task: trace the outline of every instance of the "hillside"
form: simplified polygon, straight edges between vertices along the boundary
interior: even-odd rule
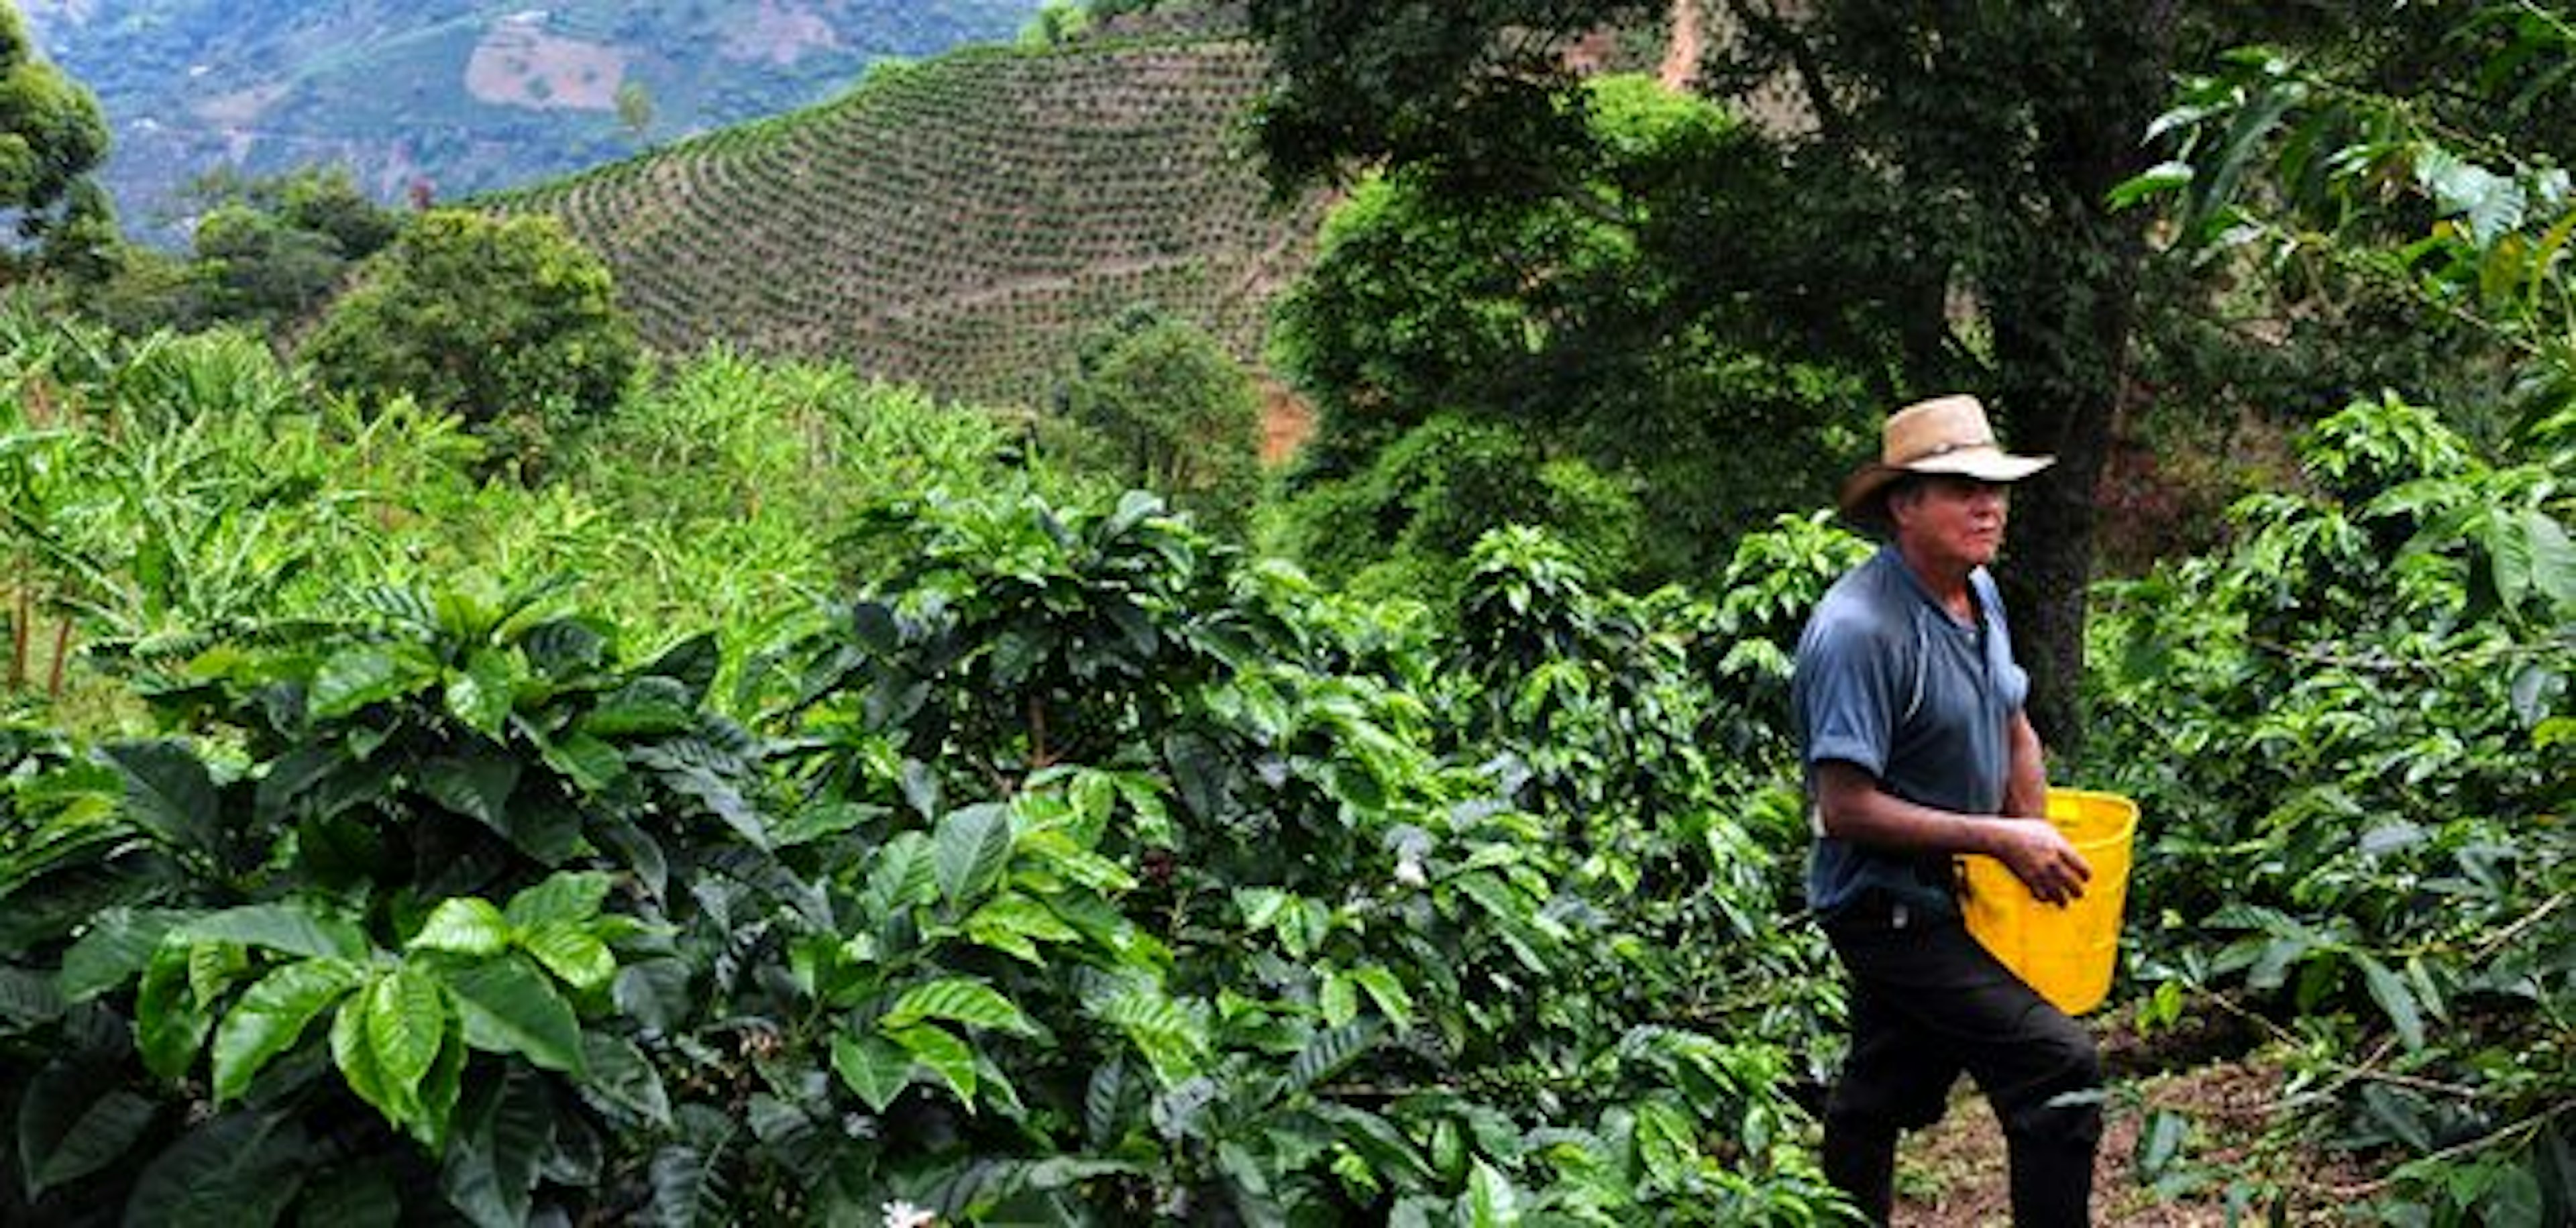
[[[1025,402],[1041,398],[1084,326],[1146,299],[1202,322],[1247,359],[1257,353],[1269,291],[1307,260],[1319,208],[1273,209],[1240,125],[1266,71],[1262,53],[1242,41],[1115,41],[1042,51],[986,47],[878,72],[833,103],[718,133],[563,181],[489,199],[492,208],[554,213],[608,260],[648,339],[662,349],[689,349],[716,338],[766,354],[846,358],[872,374],[918,382],[945,396]]]
[[[448,198],[570,172],[659,142],[816,102],[845,87],[869,65],[891,57],[927,57],[967,43],[1009,39],[1040,6],[1040,0],[442,0],[21,0],[39,46],[98,93],[114,129],[115,150],[106,176],[133,228],[166,241],[176,233],[156,220],[171,209],[170,193],[203,170],[228,163],[263,172],[303,163],[346,163],[376,195],[397,200],[419,183]],[[651,114],[640,131],[619,113],[619,92],[638,86]]]

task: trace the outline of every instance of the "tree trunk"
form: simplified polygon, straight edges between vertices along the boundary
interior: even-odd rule
[[[2065,176],[2047,204],[2034,211],[1989,295],[2002,408],[2014,450],[2054,454],[2059,462],[2017,495],[2003,580],[2014,621],[2016,650],[2034,682],[2029,712],[2044,741],[2062,752],[2080,749],[2084,730],[2080,701],[2089,582],[2094,558],[2095,494],[2121,406],[2144,242],[2145,210],[2114,215],[2105,202],[2109,190],[2144,168],[2148,159],[2139,137],[2164,105],[2176,14],[2173,0],[2145,5],[2088,5],[2097,45],[2110,50],[2098,93],[2041,106],[2038,117],[2043,162]]]

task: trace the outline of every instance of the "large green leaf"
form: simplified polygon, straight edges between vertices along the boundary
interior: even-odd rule
[[[608,946],[581,926],[566,921],[548,921],[521,935],[520,946],[557,977],[578,991],[590,992],[605,988],[615,976],[617,969],[615,958]]]
[[[885,1029],[885,1034],[923,1066],[949,1086],[961,1104],[971,1109],[977,1084],[976,1066],[973,1049],[965,1040],[934,1025],[925,1023],[901,1028]]]
[[[124,778],[126,805],[135,820],[173,847],[211,853],[221,845],[219,802],[212,780],[202,762],[184,745],[170,740],[153,742],[114,744],[100,750]]]
[[[446,996],[428,973],[407,964],[377,978],[368,988],[365,1027],[367,1043],[374,1053],[377,1070],[389,1090],[408,1103],[417,1103],[420,1084],[433,1067],[447,1032],[448,1005]]]
[[[509,805],[523,767],[516,757],[496,750],[477,754],[441,757],[424,763],[418,771],[421,791],[450,811],[473,818],[505,837],[512,836]]]
[[[134,910],[114,907],[94,915],[88,930],[63,954],[56,985],[66,1001],[77,1003],[124,984],[143,970],[166,935],[189,915],[175,910]]]
[[[2426,1038],[2420,1010],[2415,995],[2395,972],[2373,956],[2362,954],[2358,959],[2369,994],[2380,1006],[2394,1026],[2400,1038],[2409,1050],[2420,1050],[2424,1046]]]
[[[522,956],[516,954],[463,968],[448,975],[448,984],[460,1004],[469,1044],[489,1052],[517,1053],[542,1067],[586,1077],[578,1020],[570,1005],[536,967]]]
[[[642,1051],[630,1041],[594,1030],[583,1034],[583,1049],[590,1074],[584,1090],[626,1111],[650,1126],[666,1129],[671,1123],[671,1106],[661,1076]]]
[[[946,978],[913,987],[904,993],[880,1021],[880,1027],[897,1032],[929,1018],[977,1027],[1034,1036],[1036,1028],[1018,1006],[986,984],[962,978]]]
[[[193,918],[173,931],[179,940],[195,943],[223,942],[311,959],[364,960],[373,950],[363,930],[346,919],[320,914],[297,904],[245,905]]]
[[[309,1024],[365,979],[363,971],[353,963],[331,960],[308,960],[280,967],[251,986],[216,1029],[212,1048],[213,1094],[218,1106],[241,1095],[262,1067],[296,1044]]]
[[[116,1087],[106,1071],[65,1062],[50,1064],[27,1083],[16,1123],[20,1167],[31,1195],[83,1178],[120,1161],[159,1115],[158,1104],[131,1091]]]
[[[361,645],[343,649],[326,659],[317,671],[308,695],[308,707],[315,718],[327,719],[346,716],[366,706],[418,690],[437,679],[438,667],[419,650],[406,646]]]
[[[509,924],[524,929],[532,928],[547,922],[584,922],[597,915],[612,886],[611,877],[604,872],[557,872],[513,895],[503,910]]]
[[[441,1187],[451,1205],[479,1228],[520,1228],[528,1222],[533,1191],[546,1159],[555,1149],[554,1105],[542,1079],[516,1066],[504,1066],[498,1077],[479,1081],[458,1105],[457,1122],[441,1173]]]
[[[832,1062],[835,1072],[875,1113],[883,1114],[910,1081],[914,1060],[910,1052],[881,1037],[841,1034],[834,1037],[832,1043]]]
[[[508,720],[515,707],[517,686],[525,679],[525,667],[516,651],[505,648],[478,647],[469,654],[465,668],[448,674],[443,698],[448,711],[465,725],[497,741],[502,737]]]
[[[248,1228],[273,1224],[299,1193],[307,1171],[309,1145],[295,1119],[284,1113],[237,1112],[209,1119],[162,1151],[138,1176],[125,1206],[123,1223],[130,1228]]]
[[[148,1070],[164,1081],[176,1082],[186,1075],[213,1022],[210,1015],[200,1006],[190,985],[188,973],[189,949],[183,942],[167,941],[157,949],[142,977],[135,1006],[136,1047]]]
[[[1518,1191],[1509,1178],[1481,1159],[1477,1159],[1472,1170],[1460,1220],[1471,1228],[1503,1228],[1520,1223],[1523,1218]]]
[[[962,902],[982,894],[998,882],[1010,858],[1013,835],[1009,813],[1000,805],[982,804],[954,811],[940,821],[934,839],[934,863],[937,881],[944,897],[952,902]]]
[[[429,950],[469,956],[494,956],[507,949],[512,937],[512,928],[500,909],[485,900],[471,897],[459,897],[442,901],[423,923],[420,929],[406,944],[406,950]]]

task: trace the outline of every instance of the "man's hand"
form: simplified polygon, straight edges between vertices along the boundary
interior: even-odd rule
[[[1988,853],[2004,864],[2041,902],[2063,904],[2081,897],[2091,874],[2090,867],[2063,834],[2044,819],[1999,818],[1988,821]]]

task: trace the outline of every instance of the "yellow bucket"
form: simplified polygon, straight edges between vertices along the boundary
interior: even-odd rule
[[[2081,898],[2062,906],[2044,905],[2000,862],[1984,856],[1963,856],[1965,888],[1962,906],[1967,930],[1987,949],[2043,997],[2070,1015],[2093,1010],[2106,998],[2115,965],[2138,809],[2131,799],[2107,793],[2050,789],[2046,815],[2071,842],[2093,871]]]

